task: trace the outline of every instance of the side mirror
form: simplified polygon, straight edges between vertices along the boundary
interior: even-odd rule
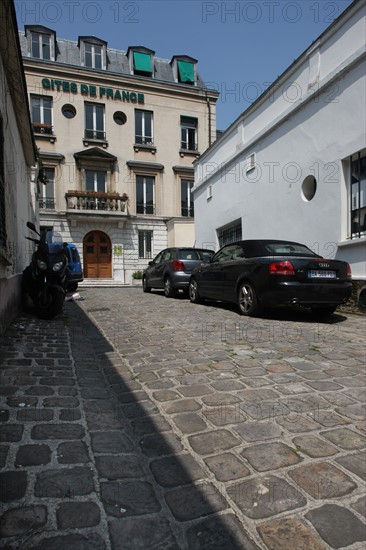
[[[29,229],[31,229],[31,230],[39,235],[41,234],[37,231],[37,230],[34,224],[33,223],[28,221],[27,224],[26,224]]]
[[[149,261],[148,264],[149,266],[153,266],[154,264],[154,262],[153,261]]]

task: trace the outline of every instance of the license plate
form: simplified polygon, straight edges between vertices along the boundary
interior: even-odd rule
[[[336,277],[336,272],[334,271],[314,270],[311,270],[309,271],[308,272],[308,278],[320,278],[335,279]]]

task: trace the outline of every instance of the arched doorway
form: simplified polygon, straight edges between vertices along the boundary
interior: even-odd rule
[[[83,243],[84,265],[84,274],[85,278],[112,278],[112,263],[111,242],[108,235],[100,231],[92,231],[85,236]]]

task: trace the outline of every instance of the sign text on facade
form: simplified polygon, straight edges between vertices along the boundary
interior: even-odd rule
[[[42,87],[46,90],[55,90],[75,94],[80,93],[85,96],[98,98],[96,97],[124,101],[122,102],[127,102],[143,104],[144,102],[144,94],[140,93],[121,90],[93,85],[82,84],[78,85],[77,83],[73,82],[59,80],[46,78],[42,78]]]

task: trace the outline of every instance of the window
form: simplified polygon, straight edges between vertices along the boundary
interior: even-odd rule
[[[218,238],[220,248],[226,244],[238,241],[242,239],[242,230],[241,221],[237,221],[232,224],[223,228],[217,229]]]
[[[88,68],[101,70],[105,70],[107,66],[107,43],[103,40],[96,37],[86,36],[79,36],[78,41],[78,45],[80,52],[81,65]]]
[[[155,190],[154,192],[155,182],[154,177],[150,177],[136,176],[136,212],[139,214],[155,214]]]
[[[47,34],[36,32],[31,32],[31,53],[32,57],[45,60],[51,60],[51,36]]]
[[[69,104],[64,104],[66,105],[63,105],[61,110],[64,117],[70,119],[74,118],[76,115],[76,110],[74,106]]]
[[[138,248],[139,258],[151,258],[152,256],[152,238],[153,232],[148,230],[140,230],[142,231],[138,231]]]
[[[350,158],[350,185],[351,189],[350,196],[350,202],[351,238],[359,238],[366,235],[366,150],[359,152]]]
[[[152,66],[151,55],[147,53],[142,52],[138,52],[134,51],[133,54],[133,66],[135,75],[148,76],[152,76]]]
[[[31,96],[31,114],[33,129],[34,133],[39,133],[53,135],[52,118],[52,98],[48,97],[38,96]]]
[[[247,157],[246,162],[246,173],[247,173],[255,168],[255,153],[252,153],[251,155]]]
[[[198,122],[196,118],[181,116],[181,149],[193,151],[197,151],[197,126]]]
[[[106,135],[104,129],[104,105],[96,104],[91,104],[85,103],[85,139],[106,140]]]
[[[222,262],[238,260],[244,257],[244,253],[242,248],[235,245],[230,245],[232,246],[227,246],[221,250],[217,252],[213,258],[213,262],[215,262],[222,263]]]
[[[85,66],[91,68],[102,69],[102,46],[97,44],[85,43]]]
[[[188,84],[194,84],[195,82],[194,69],[194,64],[190,62],[181,60],[177,60],[178,74],[178,82]]]
[[[182,180],[181,183],[181,216],[194,217],[194,205],[192,193],[192,189],[194,185],[194,182]]]
[[[126,114],[120,111],[116,111],[113,115],[114,122],[119,125],[123,125],[127,122],[127,118]]]
[[[86,191],[106,192],[106,171],[99,171],[85,170],[85,187]]]
[[[6,229],[6,219],[5,196],[5,175],[4,171],[5,167],[4,137],[3,119],[0,114],[0,248],[6,249],[7,236]]]
[[[44,209],[48,210],[49,209],[54,210],[55,206],[55,172],[53,168],[44,168],[44,174],[47,180],[47,184],[41,184],[39,203],[40,209]]]
[[[135,143],[138,144],[153,145],[153,113],[149,111],[135,110]]]

